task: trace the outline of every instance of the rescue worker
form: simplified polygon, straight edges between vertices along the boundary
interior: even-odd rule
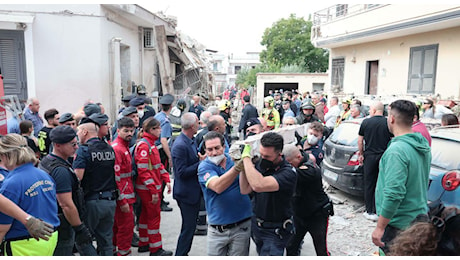
[[[343,110],[340,112],[340,116],[337,119],[337,121],[335,127],[336,129],[341,122],[346,120],[349,117],[351,113],[350,109],[351,103],[351,99],[349,98],[347,98],[342,100],[342,106]]]
[[[265,119],[267,123],[267,126],[269,130],[278,129],[280,125],[280,117],[279,113],[274,107],[274,98],[270,96],[268,96],[264,98],[264,109],[262,110],[261,117]]]
[[[155,141],[160,138],[162,129],[159,121],[154,118],[148,118],[143,125],[142,139],[139,140],[135,150],[135,161],[138,171],[138,175],[136,179],[136,190],[141,199],[142,207],[139,223],[139,245],[138,252],[150,252],[150,256],[171,256],[173,253],[162,248],[162,240],[160,232],[161,211],[160,204],[162,193],[162,183],[165,182],[169,193],[171,192],[171,188],[169,174],[161,162],[159,153],[155,145]]]
[[[48,173],[55,181],[58,205],[58,215],[61,224],[58,229],[58,241],[53,256],[73,256],[74,243],[81,256],[95,256],[98,254],[92,244],[92,235],[82,220],[85,213],[83,193],[80,183],[68,159],[70,157],[74,155],[78,147],[77,142],[76,133],[71,126],[59,126],[50,131],[50,136],[53,146],[53,151],[42,159],[38,167]]]
[[[170,94],[165,94],[160,98],[159,102],[161,106],[162,110],[153,117],[160,122],[161,126],[161,134],[160,138],[156,139],[155,144],[159,152],[161,162],[167,171],[170,172],[172,167],[173,167],[169,141],[172,136],[172,129],[169,117],[172,108],[171,105],[174,101],[174,97]],[[162,197],[161,206],[161,211],[172,211],[173,209],[167,205],[167,202],[163,200],[164,196],[160,196]],[[164,194],[165,185],[163,182],[162,194]]]
[[[172,144],[177,136],[179,136],[181,132],[181,124],[180,119],[186,108],[186,103],[184,99],[179,99],[177,102],[176,106],[173,107],[170,112],[169,117],[172,129],[172,137],[171,137],[169,146],[172,147]]]
[[[314,114],[315,112],[315,107],[311,101],[310,99],[304,99],[302,103],[301,110],[300,114],[296,117],[298,124],[303,124],[317,121],[319,122],[320,121],[316,115]]]
[[[46,232],[50,236],[48,240],[44,239],[30,239],[31,237],[23,221],[14,221],[14,219],[0,212],[0,241],[4,241],[3,246],[5,255],[13,256],[32,256],[36,255],[45,256],[52,256],[57,243],[58,236],[57,232],[52,232],[61,224],[57,215],[57,206],[56,191],[54,182],[49,174],[33,166],[37,161],[36,157],[28,146],[26,140],[21,136],[17,134],[8,134],[0,138],[0,159],[4,165],[10,172],[0,188],[0,193],[17,205],[22,209],[39,219],[51,224],[51,228]],[[30,216],[26,218],[27,223],[28,219]]]
[[[330,254],[327,248],[327,229],[329,216],[333,216],[333,205],[329,198],[323,189],[321,173],[321,169],[311,161],[306,154],[302,153],[294,144],[286,144],[283,150],[283,153],[287,161],[296,169],[297,177],[296,186],[292,202],[294,213],[294,226],[296,231],[288,243],[286,250],[288,256],[300,256],[301,244],[307,232],[311,235],[317,256],[329,256]]]
[[[132,157],[129,151],[129,143],[133,136],[134,130],[135,129],[133,120],[127,117],[122,117],[118,122],[117,137],[112,144],[115,154],[115,178],[119,193],[115,215],[113,230],[113,242],[114,250],[118,256],[124,256],[131,255],[131,244],[133,236],[134,222],[133,204],[135,203],[136,199],[132,177]]]
[[[218,109],[219,107],[220,112],[219,115],[223,117],[225,122],[225,130],[224,134],[225,138],[230,145],[231,141],[230,138],[232,126],[232,121],[230,112],[230,108],[231,104],[229,100],[222,100],[219,104]]]
[[[113,148],[106,142],[98,137],[99,126],[89,118],[85,117],[80,122],[77,133],[80,144],[73,163],[73,167],[77,176],[80,180],[83,188],[87,211],[85,222],[90,230],[96,238],[98,255],[113,256],[113,251],[112,241],[113,233],[113,227],[117,196],[116,192],[117,188],[114,169],[115,159],[115,154]]]
[[[59,112],[55,109],[53,108],[46,111],[45,110],[44,116],[47,123],[43,128],[39,131],[37,139],[38,141],[38,147],[40,151],[41,155],[41,159],[42,158],[48,154],[50,150],[51,145],[51,141],[49,137],[49,135],[52,129],[59,125]]]

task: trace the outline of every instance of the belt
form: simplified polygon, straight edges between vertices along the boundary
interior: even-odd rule
[[[116,200],[115,191],[100,191],[102,192],[91,193],[85,196],[85,200]]]
[[[288,225],[293,223],[291,218],[284,220],[286,221],[280,222],[271,222],[265,221],[259,218],[256,218],[257,226],[261,228],[270,229],[282,228],[286,229],[286,228]]]
[[[220,232],[222,233],[223,232],[226,230],[231,229],[238,226],[239,225],[251,219],[249,218],[251,217],[247,218],[246,218],[235,223],[223,225],[209,225],[212,227],[216,229]]]

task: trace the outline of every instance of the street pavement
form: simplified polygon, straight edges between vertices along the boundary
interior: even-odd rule
[[[181,224],[181,216],[179,208],[176,202],[172,197],[172,193],[167,195],[165,191],[165,200],[170,202],[169,207],[173,208],[173,211],[169,212],[161,212],[161,219],[160,230],[162,237],[163,249],[168,250],[175,252],[178,237],[180,232]],[[189,251],[189,256],[207,256],[207,251],[206,247],[207,241],[206,236],[194,236],[190,253]],[[307,233],[305,239],[301,253],[302,256],[315,256],[316,254],[314,250],[313,244],[310,236]],[[251,239],[250,250],[250,256],[258,256],[254,244]],[[150,254],[148,252],[142,253],[137,253],[137,248],[132,248],[132,255],[147,256]],[[172,182],[173,185],[173,179]]]

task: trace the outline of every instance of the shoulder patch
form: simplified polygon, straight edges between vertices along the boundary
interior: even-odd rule
[[[208,173],[207,171],[206,173],[203,177],[204,181],[207,181],[209,179],[210,175],[209,171]]]

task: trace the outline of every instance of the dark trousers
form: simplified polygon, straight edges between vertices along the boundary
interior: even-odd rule
[[[292,235],[290,232],[282,232],[279,234],[276,233],[276,229],[272,228],[262,228],[257,225],[256,217],[254,215],[251,221],[251,236],[256,246],[256,250],[259,256],[283,256],[286,246]]]
[[[294,221],[295,233],[290,239],[286,248],[287,254],[289,256],[300,256],[301,248],[301,244],[307,232],[309,232],[312,238],[315,249],[317,256],[331,256],[327,248],[327,235],[328,221],[329,217],[322,214],[315,214],[317,215],[305,218],[301,218],[294,216]]]
[[[181,212],[182,222],[181,231],[177,243],[175,255],[178,256],[187,256],[191,248],[195,230],[196,229],[198,213],[200,208],[200,202],[191,205],[177,200],[177,203],[179,207]]]
[[[163,149],[159,149],[160,159],[161,162],[165,168],[168,173],[171,173],[171,165],[169,165],[169,161],[167,156]],[[164,193],[166,185],[166,184],[163,180],[162,184],[161,201],[161,205],[165,204],[164,197]]]
[[[375,192],[376,186],[379,170],[379,161],[383,154],[365,154],[364,157],[363,167],[364,175],[364,196],[366,212],[370,214],[376,214],[375,201]]]
[[[196,229],[199,230],[207,230],[207,216],[205,204],[203,193],[201,192],[199,213],[197,220],[197,225]]]

